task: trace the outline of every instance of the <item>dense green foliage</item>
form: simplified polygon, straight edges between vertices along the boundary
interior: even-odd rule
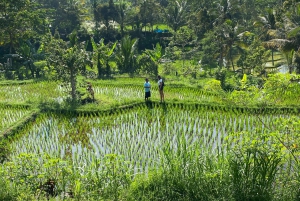
[[[300,63],[299,0],[129,0],[1,0],[0,8],[0,200],[172,200],[281,201],[296,201],[300,199],[299,133],[300,89],[299,81]],[[165,84],[165,103],[159,103],[159,92],[156,78],[158,74],[162,76]],[[149,78],[151,85],[151,100],[145,102],[143,85],[145,77]]]
[[[132,1],[128,0],[118,1],[111,0],[107,1],[96,0],[90,1],[59,1],[55,0],[47,1],[39,0],[34,2],[5,0],[0,3],[0,59],[2,74],[2,78],[10,79],[55,78],[54,74],[63,72],[57,72],[54,67],[62,64],[47,62],[54,51],[46,51],[53,46],[53,40],[61,39],[68,42],[73,46],[75,40],[86,44],[87,51],[94,52],[93,64],[89,64],[86,72],[90,77],[96,72],[98,78],[109,77],[113,74],[124,73],[147,75],[156,75],[160,72],[155,70],[157,65],[169,60],[172,67],[177,59],[182,61],[181,69],[172,70],[172,74],[197,77],[196,72],[202,68],[206,70],[217,67],[235,71],[240,69],[244,73],[259,76],[265,76],[268,71],[266,63],[269,59],[273,68],[284,64],[288,65],[290,72],[298,72],[299,62],[299,22],[298,24],[300,2],[292,0],[279,1],[275,0],[266,1],[232,0],[203,1],[189,0],[169,1],[171,0]],[[147,59],[148,53],[155,47],[158,42],[163,51],[160,57]],[[281,61],[277,62],[273,52],[281,52]],[[94,43],[100,41],[97,48]],[[154,66],[153,70],[148,66]],[[53,35],[52,40],[49,34]]]

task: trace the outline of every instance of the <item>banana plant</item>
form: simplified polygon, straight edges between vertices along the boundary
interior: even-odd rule
[[[26,77],[29,78],[39,78],[40,76],[39,71],[40,73],[40,69],[34,64],[36,61],[43,60],[45,55],[43,51],[42,51],[40,47],[37,51],[35,47],[29,40],[25,41],[21,40],[19,42],[20,45],[15,54],[8,54],[4,55],[4,59],[8,59],[8,64],[7,62],[5,70],[15,70],[19,79],[21,80],[24,79],[24,73],[26,73]],[[12,67],[11,69],[7,68],[8,66]]]
[[[43,51],[37,50],[36,49],[32,43],[29,40],[24,42],[21,41],[20,43],[20,47],[17,52],[22,59],[23,63],[22,64],[27,67],[30,72],[31,72],[31,76],[32,78],[39,77],[40,68],[39,70],[34,64],[34,62],[39,60],[43,59],[45,55],[44,55]]]
[[[127,35],[128,36],[126,36],[122,38],[118,47],[118,51],[117,60],[118,67],[121,73],[128,73],[132,75],[136,70],[137,69],[136,60],[138,39],[137,38],[131,39],[131,37]]]
[[[92,45],[93,49],[93,60],[96,61],[97,65],[98,74],[98,78],[101,78],[103,75],[103,67],[105,67],[105,73],[107,77],[110,77],[111,73],[109,62],[113,57],[115,48],[117,43],[116,42],[112,45],[109,44],[105,45],[104,43],[104,39],[101,39],[97,44],[93,38],[91,38]]]
[[[155,48],[152,50],[145,50],[145,53],[150,57],[152,61],[156,63],[156,64],[160,62],[160,58],[161,59],[163,55],[162,52],[162,48],[160,44],[158,43],[157,43]]]
[[[151,72],[155,75],[159,74],[158,73],[158,64],[160,63],[162,56],[163,58],[162,48],[160,44],[158,43],[157,43],[153,50],[147,49],[143,52],[146,56],[148,58],[146,59],[142,59],[140,62],[142,66],[146,66],[148,67],[147,72]],[[150,61],[149,59],[150,57]]]

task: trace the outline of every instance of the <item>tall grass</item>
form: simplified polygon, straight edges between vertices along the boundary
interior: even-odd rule
[[[162,167],[158,170],[151,172],[148,176],[142,175],[136,178],[130,187],[130,191],[129,200],[190,200],[232,200],[230,189],[230,181],[228,172],[226,159],[220,155],[215,155],[208,153],[202,153],[200,146],[188,146],[184,134],[178,142],[178,149],[173,151],[171,147],[166,146],[162,158]]]

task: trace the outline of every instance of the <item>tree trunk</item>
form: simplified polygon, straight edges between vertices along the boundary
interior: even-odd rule
[[[76,76],[73,69],[71,69],[70,74],[71,90],[72,101],[76,101]]]
[[[233,70],[234,71],[235,71],[234,62],[233,63],[232,52],[232,48],[230,48],[230,58]]]
[[[40,70],[38,68],[36,71],[36,78],[40,78]]]
[[[123,20],[120,25],[121,33],[121,37],[123,37],[124,33],[124,25]]]
[[[36,77],[34,76],[35,74],[34,67],[33,69],[33,64],[31,63],[29,63],[29,67],[31,74],[32,78]]]
[[[223,51],[222,53],[223,49],[222,46],[221,46],[219,58],[219,67],[222,68],[223,64]]]
[[[12,54],[13,46],[13,37],[11,32],[10,35],[10,45],[9,54]]]
[[[274,68],[274,49],[271,49],[272,57],[272,65]]]
[[[109,78],[111,73],[110,68],[110,66],[108,60],[106,62],[106,74],[107,78]]]
[[[182,46],[182,52],[183,50],[182,54],[183,52],[182,62],[183,60],[182,65],[182,70],[184,73],[185,68],[184,64],[185,66],[185,46]]]
[[[100,59],[100,53],[98,53],[97,58],[97,64],[98,74],[98,78],[101,78],[102,76],[101,66]]]

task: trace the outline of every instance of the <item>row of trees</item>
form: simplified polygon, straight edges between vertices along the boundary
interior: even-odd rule
[[[77,33],[75,32],[69,35],[69,40],[65,41],[59,38],[58,34],[50,35],[47,40],[43,40],[43,44],[39,50],[40,54],[45,54],[47,65],[54,68],[45,73],[49,75],[53,72],[55,72],[54,77],[64,81],[70,84],[72,100],[78,100],[77,83],[77,78],[79,74],[88,77],[89,72],[93,72],[92,67],[96,67],[98,73],[97,78],[110,77],[111,75],[110,61],[114,61],[117,65],[120,73],[128,73],[132,76],[137,70],[141,70],[145,73],[153,75],[157,75],[158,69],[157,61],[161,58],[162,52],[161,45],[157,44],[154,50],[147,50],[138,56],[136,50],[138,39],[133,39],[129,36],[123,37],[117,46],[117,42],[114,43],[104,44],[103,39],[97,42],[91,37],[92,51],[87,51],[87,42],[79,42]]]
[[[19,79],[41,77],[45,70],[51,71],[49,59],[54,51],[46,52],[50,44],[49,33],[56,36],[52,37],[72,44],[70,38],[77,38],[78,42],[85,42],[85,48],[93,53],[93,66],[97,67],[98,77],[109,76],[111,72],[109,59],[114,59],[120,73],[134,73],[142,69],[155,74],[158,61],[162,58],[173,60],[182,60],[182,73],[188,72],[188,66],[200,63],[202,68],[226,67],[232,70],[242,69],[244,73],[256,73],[261,76],[265,71],[263,65],[268,57],[275,51],[280,50],[285,56],[291,71],[300,64],[299,49],[300,45],[299,30],[300,5],[299,0],[201,0],[120,0],[116,1],[110,0],[37,0],[33,1],[19,0],[2,0],[0,4],[0,54],[1,62],[6,68],[6,78],[13,77],[13,72]],[[168,26],[170,34],[165,35],[153,32],[154,27],[158,24],[163,24]],[[193,61],[187,65],[186,60]],[[164,55],[161,54],[164,48]],[[160,45],[156,46],[157,41]],[[151,68],[154,64],[155,68]]]

